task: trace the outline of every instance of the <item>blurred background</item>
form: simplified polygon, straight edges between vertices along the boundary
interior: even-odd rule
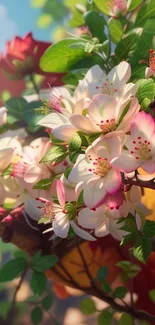
[[[16,36],[24,37],[27,33],[32,32],[34,39],[42,41],[55,42],[60,40],[67,36],[66,31],[73,32],[74,28],[83,25],[82,16],[76,8],[77,4],[84,5],[89,1],[85,0],[4,0],[0,0],[0,54],[5,54],[6,46],[6,42],[11,40]],[[53,302],[51,310],[45,314],[43,319],[39,324],[46,325],[61,325],[83,325],[88,324],[93,325],[97,324],[94,316],[84,317],[78,309],[80,301],[83,299],[83,294],[72,289],[61,287],[59,284],[49,281],[48,286],[49,293],[52,291],[53,298]],[[17,279],[4,285],[0,285],[0,325],[9,325],[16,324],[23,325],[30,324],[30,312],[34,304],[31,305],[31,299],[32,293],[29,287],[28,281],[32,275],[28,274],[27,279],[23,284],[18,294],[17,301],[18,301],[16,313],[13,317],[7,319],[7,314],[9,310],[12,297],[19,280]],[[16,247],[11,244],[4,244],[0,239],[0,265],[4,264],[12,257],[22,253]],[[10,81],[9,81],[7,90],[7,78],[4,83],[4,76],[1,76],[0,81],[0,93],[2,90],[1,97],[3,105],[8,98],[8,94],[12,96],[14,93],[10,93],[14,86],[13,83],[10,89]],[[103,308],[104,304],[96,299],[99,308]]]

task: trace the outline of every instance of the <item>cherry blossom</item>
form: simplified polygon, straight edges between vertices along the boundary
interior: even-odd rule
[[[113,166],[113,159],[120,156],[122,148],[121,139],[116,133],[112,135],[102,136],[95,140],[92,145],[87,148],[86,154],[82,154],[78,157],[77,161],[69,175],[68,180],[72,183],[77,184],[82,182],[82,186],[84,190],[84,201],[86,205],[90,208],[94,208],[101,205],[103,202],[107,193],[115,193],[120,187],[122,182],[121,179],[121,175],[118,169]]]
[[[141,167],[147,172],[151,174],[155,171],[155,122],[151,115],[146,113],[142,111],[135,116],[132,121],[130,131],[131,135],[127,135],[125,145],[129,149],[123,151],[121,156],[116,159],[113,163],[116,167],[125,172],[131,172],[135,170],[139,167]]]
[[[9,137],[5,137],[0,139],[0,174],[4,172],[4,171],[11,162],[13,159],[17,154],[21,154],[22,150],[22,148],[19,142],[14,138]]]
[[[75,210],[75,214],[70,215],[69,212],[66,202],[65,197],[65,190],[63,185],[61,181],[59,181],[61,180],[57,181],[57,188],[58,204],[53,201],[46,200],[41,198],[40,199],[41,202],[45,203],[45,207],[41,209],[45,218],[46,216],[48,220],[46,224],[51,224],[52,222],[52,227],[48,228],[44,233],[47,232],[52,231],[56,234],[55,235],[62,238],[67,238],[70,227],[71,226],[77,235],[87,240],[91,240],[92,241],[97,240],[93,236],[79,227],[78,226],[75,221],[76,217],[76,212]]]
[[[79,114],[80,112],[71,116],[70,120],[75,127],[80,130],[86,133],[100,133],[105,134],[117,130],[121,130],[127,133],[130,129],[130,123],[132,119],[139,110],[140,106],[136,97],[135,97],[130,100],[121,101],[118,103],[116,99],[111,96],[99,94],[94,96],[87,109],[87,114],[84,116]]]

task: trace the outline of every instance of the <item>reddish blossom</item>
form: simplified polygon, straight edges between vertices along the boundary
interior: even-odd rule
[[[21,92],[26,88],[25,81],[23,80],[12,80],[8,79],[2,71],[0,71],[0,108],[3,104],[3,94],[4,92],[8,92],[11,98],[12,97],[20,96]]]
[[[45,73],[40,69],[39,65],[39,61],[41,57],[45,51],[52,43],[39,41],[33,39],[32,33],[28,33],[25,37],[21,38],[21,37],[16,36],[13,40],[6,43],[6,54],[0,54],[0,67],[5,73],[7,75],[12,78],[17,79],[22,79],[24,75],[29,75],[34,73],[50,77],[56,77],[61,80],[62,74],[52,73]]]

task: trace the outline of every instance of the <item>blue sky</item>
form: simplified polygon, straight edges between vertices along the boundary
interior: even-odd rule
[[[23,36],[28,32],[32,31],[35,38],[37,39],[44,40],[46,41],[51,40],[51,28],[47,29],[40,29],[36,27],[36,21],[41,11],[40,9],[32,8],[31,5],[31,0],[0,0],[0,51],[4,51],[5,45],[6,40],[11,40],[15,35],[22,36]]]

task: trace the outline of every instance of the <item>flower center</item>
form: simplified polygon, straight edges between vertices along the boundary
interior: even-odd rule
[[[118,90],[113,83],[114,82],[111,82],[108,78],[104,81],[105,82],[100,85],[102,86],[96,86],[96,89],[99,89],[102,93],[110,95],[112,95],[116,92],[118,92]]]
[[[44,215],[45,218],[49,218],[51,221],[54,220],[55,216],[55,212],[54,211],[52,202],[47,201],[45,204],[45,205],[42,209],[41,207],[41,211],[45,214]]]
[[[93,167],[88,169],[89,172],[93,172],[92,173],[101,177],[103,177],[108,173],[111,168],[111,166],[107,158],[97,157],[93,162],[90,154],[88,157],[89,159],[92,163]]]
[[[12,168],[11,176],[16,177],[23,178],[26,171],[28,165],[26,163],[22,162],[16,162],[18,163],[13,163]]]
[[[60,113],[62,112],[62,104],[61,102],[63,98],[63,96],[57,96],[53,93],[51,92],[50,98],[49,101],[50,106],[56,111]]]
[[[103,134],[105,134],[109,132],[114,131],[116,128],[116,123],[115,119],[113,119],[107,120],[109,119],[105,120],[107,121],[101,120],[99,124],[97,124],[100,128]]]
[[[146,140],[142,140],[141,137],[137,137],[137,140],[133,140],[133,144],[135,145],[132,151],[130,151],[131,154],[137,157],[136,158],[138,161],[138,159],[147,160],[151,159],[151,149],[150,142]]]

